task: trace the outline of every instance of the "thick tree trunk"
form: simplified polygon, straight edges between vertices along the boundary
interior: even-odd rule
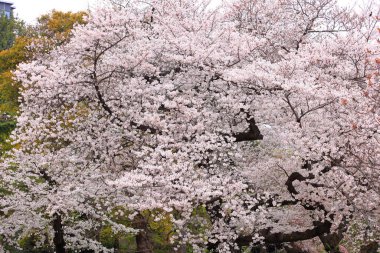
[[[339,248],[339,244],[343,238],[343,234],[341,233],[331,233],[333,234],[321,235],[319,237],[320,239],[323,244],[326,251],[330,253],[338,253],[340,252]]]
[[[287,253],[307,253],[309,252],[306,248],[306,250],[299,246],[299,245],[295,243],[291,243],[289,244],[284,246],[284,248],[286,252]]]
[[[319,237],[324,246],[326,251],[330,253],[338,253],[340,252],[339,247],[340,242],[343,240],[344,236],[344,232],[346,232],[347,228],[347,223],[348,223],[346,218],[344,218],[342,222],[339,225],[337,231],[336,231],[332,233],[323,234],[319,235]]]
[[[368,243],[362,246],[359,253],[376,253],[380,251],[378,251],[379,247],[379,244],[376,242],[370,242],[372,243]]]
[[[150,240],[149,236],[146,231],[142,230],[137,234],[136,238],[137,250],[138,253],[153,253],[153,246],[151,241]]]
[[[153,244],[150,237],[148,228],[148,224],[145,218],[140,214],[138,215],[137,215],[134,222],[135,224],[135,228],[139,229],[140,230],[138,234],[136,235],[137,253],[153,253]]]
[[[63,228],[62,219],[60,215],[56,213],[56,214],[53,215],[53,219],[52,226],[53,224],[54,236],[53,241],[55,249],[55,253],[63,253],[67,252],[65,250],[64,232]]]

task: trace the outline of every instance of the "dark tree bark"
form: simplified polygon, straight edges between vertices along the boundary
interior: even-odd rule
[[[286,253],[307,253],[309,252],[308,249],[304,249],[295,243],[284,244],[284,248],[286,251]]]
[[[378,251],[379,249],[379,244],[376,242],[372,242],[364,245],[360,248],[360,252],[358,253],[376,253],[380,251]]]
[[[331,234],[321,235],[319,237],[320,239],[323,244],[326,251],[330,253],[340,253],[339,246],[339,244],[343,238],[343,234],[341,233],[329,233]]]
[[[289,242],[295,242],[312,239],[326,233],[330,233],[331,223],[327,221],[326,222],[315,224],[313,228],[307,229],[303,231],[296,231],[288,233],[271,233],[270,229],[259,231],[260,236],[264,236],[264,243],[268,245],[273,244],[279,244]],[[243,236],[239,237],[236,241],[240,247],[244,246],[248,246],[252,241],[252,235],[248,236]]]
[[[151,241],[147,232],[143,230],[142,230],[137,234],[136,238],[137,250],[138,253],[153,253],[153,246]]]
[[[263,136],[260,131],[254,119],[255,118],[251,118],[246,121],[250,124],[249,125],[248,130],[244,132],[234,134],[234,135],[232,136],[236,138],[236,142],[250,141],[261,140],[263,139]]]
[[[339,244],[343,238],[343,234],[347,229],[347,219],[350,217],[345,217],[338,227],[337,232],[332,232],[330,229],[332,224],[330,222],[326,221],[323,223],[327,226],[322,226],[324,229],[321,231],[316,231],[316,237],[320,237],[319,238],[323,244],[326,251],[332,253],[339,253]],[[293,185],[293,181],[301,181],[299,182],[310,180],[315,178],[315,174],[309,173],[306,177],[297,172],[293,172],[288,178],[285,184],[289,193],[294,197],[299,193]],[[334,219],[334,215],[328,213],[326,209],[322,203],[313,203],[313,205],[300,203],[305,210],[320,210],[324,212],[327,217],[328,215],[330,219]],[[325,167],[320,173],[326,173],[331,170],[332,167],[335,166],[341,162],[341,159],[331,161],[331,166]],[[316,161],[306,161],[302,168],[309,171],[312,165]],[[322,222],[315,221],[313,224],[315,228],[321,227]],[[323,187],[323,185],[315,184],[310,184],[316,187]]]
[[[152,242],[149,234],[148,223],[144,216],[140,214],[138,214],[135,218],[134,222],[134,226],[135,228],[140,230],[138,234],[136,235],[137,253],[153,253],[153,242]]]
[[[65,248],[64,233],[63,227],[62,220],[61,216],[59,214],[55,213],[53,216],[53,221],[52,223],[54,232],[54,236],[53,241],[55,249],[55,253],[64,253],[66,252]]]

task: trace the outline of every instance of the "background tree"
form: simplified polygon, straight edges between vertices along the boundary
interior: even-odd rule
[[[36,58],[38,55],[45,54],[57,46],[63,44],[69,40],[71,30],[75,25],[84,23],[85,12],[72,13],[70,12],[66,13],[57,11],[52,12],[42,16],[35,26],[31,26],[23,27],[22,32],[17,33],[14,43],[7,49],[0,51],[0,155],[9,150],[14,146],[9,141],[9,137],[16,125],[16,118],[19,113],[20,93],[20,83],[15,80],[14,73],[20,63],[25,62],[29,62]],[[37,246],[35,244],[36,238],[34,234],[29,234],[22,238],[20,242],[24,250],[37,250],[31,248],[35,247],[39,249],[50,246],[48,244]],[[1,197],[8,192],[2,180],[0,188],[0,193]],[[9,20],[3,20],[8,26],[11,21],[15,24],[22,25],[22,22],[13,19]],[[62,24],[61,28],[54,27],[57,23]],[[14,247],[12,250],[17,251]]]
[[[348,232],[350,236],[346,243],[351,247],[353,252],[376,252],[379,250],[380,226],[379,222],[380,212],[376,200],[372,199],[380,194],[379,182],[380,178],[380,163],[379,165],[380,154],[379,135],[380,123],[379,119],[380,113],[380,78],[380,46],[379,35],[380,31],[377,27],[378,33],[370,41],[367,51],[368,55],[367,59],[370,65],[367,77],[367,84],[363,90],[363,94],[345,105],[350,108],[354,113],[350,119],[356,130],[358,137],[356,144],[349,147],[352,155],[347,169],[351,175],[355,175],[359,178],[361,187],[372,193],[370,199],[362,200],[357,203],[357,211],[354,215],[352,224]],[[380,17],[375,15],[375,19],[379,20]]]
[[[57,40],[61,40],[63,44],[70,37],[73,26],[80,24],[85,24],[85,20],[87,16],[87,12],[76,12],[78,13],[55,11],[54,9],[51,13],[40,16],[37,21],[38,23],[36,29],[41,36],[46,37],[56,37]]]
[[[75,13],[67,12],[52,11],[51,13],[41,16],[35,26],[24,27],[22,22],[18,21],[12,17],[9,19],[4,16],[1,19],[2,24],[10,31],[13,37],[9,46],[5,47],[3,51],[0,51],[0,114],[2,118],[0,120],[0,155],[4,150],[8,150],[12,147],[6,141],[16,124],[15,117],[17,116],[19,108],[19,92],[20,86],[18,82],[14,80],[13,70],[14,72],[20,63],[30,61],[35,58],[38,54],[44,54],[51,50],[55,47],[68,41],[71,30],[75,24],[83,24],[85,19],[86,13],[82,12]],[[6,39],[6,35],[0,37]],[[14,31],[18,27],[18,32]]]
[[[3,50],[10,48],[13,44],[16,38],[16,36],[21,35],[24,31],[25,27],[24,23],[16,18],[12,15],[9,17],[5,15],[6,14],[2,12],[1,14],[0,12],[0,51]]]

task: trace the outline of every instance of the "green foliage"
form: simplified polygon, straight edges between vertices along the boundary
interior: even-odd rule
[[[16,122],[13,118],[17,115],[19,104],[18,98],[19,96],[19,84],[14,81],[12,72],[16,69],[17,65],[29,58],[29,53],[27,49],[27,45],[29,45],[29,38],[20,37],[16,39],[14,46],[6,50],[0,51],[0,117],[7,116],[11,118],[5,120],[2,118],[0,118],[0,156],[6,151],[11,149],[12,147],[10,143],[6,142],[11,132],[16,126]]]
[[[15,127],[16,126],[16,122],[13,120],[9,120],[11,121],[7,121],[1,122],[0,120],[0,157],[3,153],[4,152],[10,150],[12,146],[11,143],[7,142],[8,137],[11,132]]]
[[[2,50],[7,49],[11,47],[14,41],[16,36],[14,31],[15,25],[15,23],[13,17],[9,18],[3,13],[1,13],[0,18],[0,50]]]
[[[25,27],[23,22],[18,20],[13,17],[7,18],[4,14],[0,15],[0,158],[7,151],[14,147],[8,141],[10,134],[16,126],[16,118],[18,114],[19,104],[19,100],[20,84],[14,81],[13,71],[15,71],[20,63],[30,61],[34,59],[36,55],[43,53],[47,53],[55,47],[65,42],[70,38],[71,30],[76,23],[85,24],[85,12],[74,13],[68,12],[68,13],[53,11],[52,13],[41,16],[36,27]],[[20,250],[6,244],[0,236],[0,242],[8,252],[17,253],[33,253],[54,252],[49,246],[48,236],[43,238],[36,235],[40,233],[31,232],[18,241],[22,249]],[[0,180],[0,198],[12,194]],[[20,182],[13,185],[21,191],[28,191],[28,186]],[[123,238],[123,242],[130,240],[135,241],[134,236],[128,235],[129,236],[114,235]],[[37,183],[43,183],[45,180],[39,177],[31,178]],[[107,241],[106,239],[110,234],[105,230],[102,235],[102,239]],[[73,214],[75,219],[86,219],[81,214]],[[17,170],[17,165],[7,169]],[[32,44],[36,45],[34,49],[29,49]],[[5,214],[0,212],[0,216]]]
[[[18,242],[19,246],[23,249],[19,252],[26,253],[26,252],[31,253],[45,253],[53,251],[48,247],[48,243],[46,242],[41,245],[40,241],[44,239],[43,238],[37,235],[37,233],[32,232],[27,235],[21,238]],[[16,252],[12,250],[11,252]],[[47,240],[46,236],[45,240]]]
[[[27,192],[28,190],[28,186],[23,182],[15,182],[13,185],[15,188],[23,192]]]
[[[129,234],[130,235],[125,235],[118,238],[118,252],[121,253],[135,253],[137,249],[136,241],[135,239],[135,235]]]
[[[4,188],[0,186],[0,197],[4,197],[5,196],[13,194],[11,193],[13,192],[11,192],[5,188]]]
[[[25,37],[17,37],[12,47],[6,50],[0,51],[0,73],[3,73],[9,71],[15,70],[18,64],[22,62],[26,61],[31,58],[31,53],[27,48],[30,44],[32,42],[31,38]]]
[[[24,237],[19,240],[19,246],[24,250],[30,251],[33,250],[36,245],[37,236],[35,234],[31,234],[29,235]]]
[[[170,214],[160,209],[156,209],[154,210],[147,210],[140,212],[141,215],[147,223],[146,231],[153,243],[155,253],[164,253],[169,252],[173,249],[170,243],[170,237],[173,233],[174,228],[171,219]],[[118,252],[130,253],[135,252],[137,247],[135,234],[119,233],[113,233],[111,226],[104,226],[100,231],[99,236],[99,240],[104,247],[118,249]],[[135,227],[137,221],[129,219],[130,211],[123,207],[118,207],[113,209],[109,215],[113,221],[126,226],[127,227]]]
[[[105,226],[100,230],[99,235],[99,242],[105,247],[111,249],[118,249],[118,252],[135,252],[137,247],[136,243],[135,236],[134,234],[120,233],[114,233],[111,226]]]
[[[12,120],[6,121],[0,119],[0,157],[6,151],[10,150],[12,147],[10,143],[6,142],[11,132],[16,125],[13,119],[17,117],[19,106],[19,100],[20,84],[14,81],[13,72],[20,63],[29,61],[33,59],[34,55],[48,52],[56,46],[65,42],[69,39],[71,30],[75,24],[84,24],[86,12],[80,12],[76,13],[55,11],[42,16],[38,19],[38,23],[36,27],[30,27],[26,28],[23,23],[12,16],[8,19],[3,13],[0,17],[0,116],[5,115],[10,116]],[[32,44],[38,45],[36,49],[30,50],[29,47]]]
[[[64,12],[53,10],[51,13],[43,15],[38,18],[38,23],[39,35],[47,37],[58,36],[62,36],[67,37],[70,33],[73,28],[76,24],[85,24],[85,18],[88,14],[85,12],[79,12],[75,13],[69,12]]]
[[[112,221],[123,225],[127,227],[133,226],[132,225],[132,221],[129,219],[130,211],[123,207],[115,207],[111,212],[110,214]]]
[[[154,246],[154,253],[163,253],[168,252],[172,249],[172,245],[170,243],[170,237],[173,233],[174,228],[170,218],[170,214],[160,209],[156,209],[152,210],[146,210],[141,213],[145,218],[147,220],[149,233]]]
[[[104,247],[111,249],[117,246],[117,237],[115,233],[113,231],[111,226],[106,226],[102,228],[99,234],[99,241],[101,242]]]
[[[6,135],[10,133],[14,128],[16,124],[17,123],[13,120],[9,120],[11,121],[7,121],[1,122],[0,120],[0,138],[4,136],[1,135],[3,132],[5,136]]]
[[[193,210],[192,215],[192,221],[188,226],[189,229],[195,234],[204,234],[208,228],[210,228],[212,224],[211,225],[211,220],[209,215],[207,212],[206,208],[203,206],[198,206]]]
[[[23,22],[15,18],[14,18],[12,14],[9,18],[3,13],[4,12],[0,13],[0,51],[12,47],[17,35],[21,35],[25,30],[25,26]]]
[[[111,226],[104,226],[100,231],[98,236],[99,238],[99,242],[105,247],[111,249],[118,249],[118,252],[124,252],[126,253],[131,252],[135,252],[136,248],[137,248],[136,244],[135,235],[126,233],[114,233]],[[122,207],[116,207],[111,211],[110,216],[113,221],[128,227],[132,226],[132,222],[129,218],[130,212],[126,208]]]

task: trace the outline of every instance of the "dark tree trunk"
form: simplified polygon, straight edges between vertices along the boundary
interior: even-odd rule
[[[377,253],[379,248],[379,244],[376,242],[373,242],[366,244],[362,246],[359,253]]]
[[[180,245],[178,252],[179,253],[186,253],[187,251],[187,245],[185,244],[181,244],[183,245]]]
[[[343,234],[341,233],[330,233],[332,234],[320,235],[319,237],[324,246],[325,250],[330,253],[339,253],[339,244],[343,238]]]
[[[53,240],[55,249],[55,253],[63,253],[67,252],[65,250],[64,232],[63,228],[62,219],[60,215],[56,213],[56,214],[53,215],[53,224],[54,236]]]
[[[140,214],[138,215],[137,215],[134,222],[135,224],[135,228],[140,230],[138,234],[136,235],[137,253],[153,253],[153,244],[150,237],[148,228],[148,224],[145,218]]]
[[[325,250],[330,253],[338,253],[340,252],[339,247],[340,242],[343,240],[344,236],[344,232],[346,232],[348,225],[348,219],[345,217],[341,223],[339,225],[336,232],[324,234],[319,235],[319,237],[324,246]]]
[[[286,251],[288,253],[307,253],[309,252],[306,248],[306,250],[301,247],[295,243],[290,243],[286,245],[284,245],[285,252]]]
[[[142,230],[137,234],[136,238],[137,250],[138,253],[153,253],[153,246],[151,241],[147,232],[143,230]]]

